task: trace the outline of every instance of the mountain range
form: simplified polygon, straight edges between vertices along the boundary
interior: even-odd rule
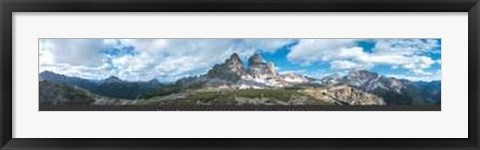
[[[335,74],[321,78],[315,78],[295,73],[279,73],[276,69],[274,63],[265,61],[259,54],[255,54],[248,58],[246,66],[238,55],[234,53],[222,63],[215,65],[203,75],[183,78],[171,84],[162,84],[154,79],[144,82],[134,82],[122,80],[114,76],[98,81],[67,76],[47,71],[40,73],[40,104],[51,105],[100,104],[111,105],[234,105],[252,104],[257,105],[441,105],[441,81],[426,82],[422,81],[412,81],[388,77],[364,70],[353,70],[343,76]]]
[[[155,79],[145,82],[131,82],[122,80],[115,76],[111,76],[103,80],[99,81],[84,79],[76,77],[71,77],[54,73],[49,71],[44,72],[40,73],[41,80],[44,80],[59,84],[66,86],[78,87],[79,88],[84,89],[90,92],[97,94],[111,97],[115,98],[130,99],[135,99],[142,95],[146,94],[156,89],[162,85]]]

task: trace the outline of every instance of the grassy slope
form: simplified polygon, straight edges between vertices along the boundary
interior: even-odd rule
[[[239,103],[272,105],[279,104],[289,104],[297,102],[297,104],[304,103],[319,105],[332,104],[321,100],[318,100],[312,97],[302,93],[297,90],[293,89],[245,89],[243,90],[193,90],[180,92],[175,95],[161,96],[153,97],[142,101],[137,104],[144,105],[159,104],[170,105],[195,105],[204,104],[227,105],[234,105]]]

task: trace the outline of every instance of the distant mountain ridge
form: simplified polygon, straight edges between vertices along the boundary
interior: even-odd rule
[[[133,104],[137,101],[131,100],[121,99],[104,96],[96,94],[84,89],[61,84],[42,79],[39,84],[40,86],[39,93],[39,100],[40,108],[49,107],[55,107],[69,105],[81,106],[102,105],[124,105]]]
[[[383,98],[388,103],[391,105],[402,105],[423,104],[438,105],[440,104],[441,90],[441,81],[430,81],[432,82],[418,81],[416,82],[403,79],[398,79],[390,77],[383,76],[376,73],[363,70],[359,70],[357,71],[350,71],[347,75],[343,76],[328,76],[322,79],[321,78],[321,83],[328,85],[335,85],[344,84],[349,85],[362,90],[366,92],[374,94],[379,96]]]
[[[45,80],[65,85],[74,86],[89,90],[90,89],[95,89],[98,85],[98,83],[94,81],[77,77],[72,77],[59,74],[49,71],[45,71],[39,74],[39,75],[42,80]]]
[[[138,98],[143,95],[151,92],[161,86],[163,85],[157,81],[158,80],[153,79],[149,81],[144,81],[136,82],[126,81],[122,80],[115,76],[111,76],[103,80],[97,81],[89,80],[76,77],[71,77],[59,74],[54,73],[49,71],[45,71],[39,74],[42,80],[46,80],[51,82],[69,86],[81,88],[96,94],[108,96],[116,98],[129,99],[134,99]]]
[[[344,76],[333,74],[319,79],[295,73],[278,73],[274,63],[265,61],[259,54],[255,54],[248,58],[248,65],[244,65],[238,54],[234,53],[222,63],[216,64],[203,75],[183,78],[172,84],[162,84],[154,79],[149,81],[135,82],[124,81],[114,76],[109,77],[103,80],[96,81],[62,75],[47,71],[40,73],[40,82],[49,81],[40,85],[58,91],[63,92],[78,88],[77,95],[82,96],[86,91],[88,95],[98,94],[92,98],[98,100],[100,95],[107,98],[100,97],[100,99],[116,98],[133,100],[154,98],[160,96],[166,96],[166,98],[160,98],[162,103],[178,102],[177,100],[198,104],[211,104],[212,100],[198,101],[210,97],[219,103],[226,104],[236,103],[241,104],[247,103],[275,105],[298,104],[313,104],[358,105],[441,105],[441,81],[426,82],[422,81],[412,81],[388,77],[364,70],[353,70]],[[277,93],[270,96],[281,95],[282,102],[265,96],[265,93],[259,93],[255,89],[268,93]],[[246,99],[242,96],[242,89],[253,93],[244,93],[252,99]],[[187,99],[188,95],[200,92],[201,94],[196,96],[192,99]],[[62,97],[57,97],[61,103],[65,103]],[[46,97],[53,97],[48,93]],[[217,92],[223,90],[228,92]],[[167,98],[173,99],[170,102]],[[231,91],[241,91],[237,93]],[[282,92],[291,94],[282,94]]]

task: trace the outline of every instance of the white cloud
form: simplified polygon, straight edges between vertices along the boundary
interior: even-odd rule
[[[106,63],[107,59],[102,56],[101,54],[106,45],[105,41],[102,39],[39,39],[39,58],[40,72],[48,70],[67,75],[95,79],[100,78],[104,78],[108,77],[111,73],[110,65]]]
[[[331,68],[338,70],[342,70],[359,69],[365,69],[369,68],[369,66],[356,63],[351,61],[345,60],[336,60],[329,63],[331,64]]]
[[[95,39],[40,39],[40,51],[45,54],[52,54],[54,55],[48,56],[50,60],[46,60],[44,61],[53,61],[56,63],[62,63],[74,65],[92,66],[90,67],[102,65],[103,58],[100,54],[101,50],[105,49],[105,44],[103,40]]]
[[[46,64],[40,67],[41,71],[46,71],[46,70],[64,74],[64,75],[73,76],[92,79],[106,78],[111,75],[114,70],[109,69],[111,66],[107,64],[104,64],[100,66],[94,67],[78,66],[74,66],[67,64]]]
[[[41,47],[41,61],[49,65],[42,65],[41,70],[49,70],[64,74],[99,79],[114,75],[126,80],[149,80],[156,77],[167,79],[171,79],[203,73],[214,64],[223,62],[227,58],[234,52],[238,53],[241,57],[245,58],[251,55],[257,50],[267,51],[271,52],[294,41],[287,39],[93,39],[89,40],[65,39],[49,39],[40,43]],[[123,48],[125,47],[133,47],[135,51],[134,55],[107,56],[99,52],[106,48]],[[103,65],[110,66],[99,69],[89,70],[85,68],[97,68]],[[101,73],[89,75],[92,71]],[[84,74],[73,72],[86,71]],[[68,49],[68,51],[60,51],[63,49]]]
[[[327,61],[332,59],[331,57],[335,55],[340,49],[344,48],[348,48],[353,46],[357,43],[355,39],[301,39],[297,45],[293,46],[290,52],[287,57],[290,61],[302,63],[307,64],[320,61]]]
[[[392,69],[399,68],[403,68],[408,70],[412,73],[419,75],[426,72],[424,70],[429,68],[436,63],[440,64],[440,60],[434,60],[430,57],[424,56],[427,52],[432,53],[439,53],[440,44],[437,40],[405,39],[391,39],[367,40],[365,41],[375,42],[375,46],[373,47],[371,52],[367,52],[361,47],[357,46],[357,42],[361,39],[353,40],[323,39],[307,39],[299,41],[298,45],[293,46],[291,51],[287,56],[290,61],[309,65],[314,62],[326,62],[330,64],[331,68],[339,71],[349,69],[366,69],[374,67],[376,65],[386,65],[391,66]]]
[[[54,55],[48,47],[49,45],[42,41],[40,41],[39,58],[39,62],[41,66],[44,65],[53,64],[54,62]]]
[[[138,39],[136,40],[122,40],[121,43],[135,47],[140,53],[140,55],[147,54],[153,58],[140,58],[136,56],[134,57],[143,60],[147,60],[151,59],[155,61],[140,61],[136,63],[147,63],[144,68],[139,68],[136,70],[149,70],[153,75],[151,76],[162,76],[159,78],[169,78],[187,76],[191,76],[193,71],[204,70],[204,72],[214,64],[222,62],[234,52],[238,53],[241,57],[245,58],[253,54],[257,50],[272,51],[292,42],[291,40],[283,39],[246,39],[242,40],[236,39]]]
[[[166,48],[168,44],[169,41],[165,39],[119,39],[114,42],[111,43],[115,43],[119,46],[131,46],[135,47],[136,50],[140,52],[146,52],[153,53]]]
[[[391,77],[402,79],[405,79],[413,81],[436,81],[441,80],[441,70],[438,70],[434,72],[424,72],[421,74],[386,74],[386,76]]]
[[[440,48],[440,44],[438,40],[432,39],[377,39],[379,40],[375,40],[375,46],[372,50],[376,52],[374,53],[385,54],[407,55],[408,56],[422,54],[426,52],[435,52],[439,53],[441,51],[437,48]]]
[[[291,39],[243,39],[239,41],[239,46],[244,48],[245,49],[260,49],[264,51],[271,52],[273,52],[279,48],[286,45],[291,43],[295,41]]]
[[[255,51],[260,50],[267,52],[273,52],[279,48],[297,41],[290,39],[41,39],[39,52],[41,71],[49,70],[64,74],[93,79],[102,79],[114,75],[126,80],[149,80],[156,77],[167,80],[203,73],[214,64],[222,62],[234,52],[238,53],[243,60],[252,55]],[[425,76],[429,73],[424,70],[435,64],[440,64],[441,60],[433,60],[423,54],[428,53],[440,53],[438,40],[402,39],[391,39],[369,40],[376,43],[371,52],[367,52],[356,43],[363,39],[301,39],[292,48],[287,57],[289,61],[306,65],[317,62],[326,62],[330,64],[332,69],[340,71],[351,69],[367,69],[377,65],[389,65],[393,68],[401,68],[408,69],[412,75]],[[127,47],[134,47],[135,54],[106,55],[104,49],[109,48],[116,48],[121,49]]]

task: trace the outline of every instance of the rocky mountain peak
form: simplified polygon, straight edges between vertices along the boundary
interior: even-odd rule
[[[44,71],[40,73],[39,76],[43,81],[43,79],[50,80],[64,80],[65,76],[63,75],[58,74],[50,71]]]
[[[273,62],[269,62],[267,65],[267,74],[278,75],[279,73],[277,71]]]
[[[230,57],[230,58],[225,61],[234,62],[241,62],[241,60],[238,54],[237,53],[233,53]]]
[[[225,60],[225,64],[226,64],[231,68],[235,70],[243,70],[243,63],[237,53],[233,53],[230,57],[230,58]]]
[[[255,54],[251,56],[248,60],[249,66],[261,65],[265,64],[265,63],[262,57],[259,53],[255,53]]]
[[[243,64],[238,54],[234,53],[227,59],[226,59],[224,63],[214,65],[212,69],[208,71],[206,76],[210,78],[216,78],[223,79],[231,81],[235,81],[239,80],[242,76],[246,74],[245,70],[244,69]]]
[[[347,75],[340,79],[341,82],[344,83],[357,87],[365,91],[391,91],[397,93],[402,93],[402,90],[406,88],[406,84],[410,84],[406,82],[398,79],[385,77],[376,73],[364,70],[357,70],[355,71],[350,71]]]
[[[50,71],[44,71],[40,73],[40,76],[53,75],[57,75],[57,74]]]
[[[377,78],[380,76],[376,73],[367,71],[368,70],[352,70],[351,72],[350,70],[347,76],[357,78],[364,79],[368,79]]]
[[[273,62],[265,62],[260,54],[256,53],[250,57],[248,61],[249,61],[248,70],[247,72],[252,76],[255,77],[262,77],[260,76],[267,77],[274,77],[278,75],[278,73],[275,68],[275,64],[274,66]]]
[[[160,82],[156,79],[154,78],[148,81],[147,82],[147,83],[152,84],[160,84]]]
[[[122,80],[115,76],[111,76],[107,78],[106,78],[103,83],[113,83],[124,82]]]

